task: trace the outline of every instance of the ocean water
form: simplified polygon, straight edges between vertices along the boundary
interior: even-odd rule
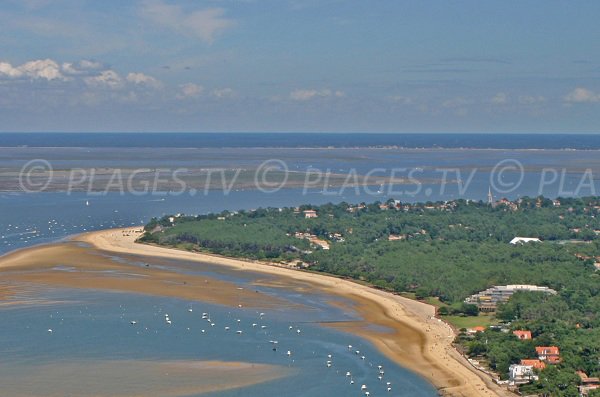
[[[89,194],[78,192],[0,192],[0,254],[32,245],[53,242],[79,232],[144,224],[152,217],[175,213],[198,214],[219,211],[346,201],[350,203],[381,201],[391,198],[407,201],[445,200],[459,198],[484,200],[494,180],[493,167],[506,159],[518,161],[523,166],[522,173],[509,169],[494,182],[519,183],[512,191],[494,193],[495,197],[536,196],[541,193],[548,197],[594,195],[599,189],[600,156],[594,150],[600,149],[600,138],[596,135],[481,135],[459,134],[442,135],[338,134],[153,134],[141,136],[137,134],[0,134],[0,168],[18,168],[32,158],[49,158],[56,167],[139,167],[148,166],[253,167],[268,159],[284,159],[291,170],[301,171],[313,168],[341,173],[356,172],[365,174],[377,168],[382,176],[397,168],[416,169],[423,183],[418,184],[361,188],[331,189],[324,185],[306,189],[292,188],[266,193],[253,189],[232,191],[227,194],[215,189],[202,194],[133,194],[114,192]],[[306,396],[361,395],[356,385],[367,383],[375,396],[386,393],[373,365],[385,365],[387,380],[394,382],[394,396],[433,396],[437,393],[427,382],[390,362],[364,340],[319,325],[318,321],[334,318],[347,320],[353,316],[323,302],[323,297],[316,294],[303,295],[262,287],[264,292],[303,303],[306,310],[270,312],[264,317],[269,326],[265,332],[253,329],[250,324],[258,320],[256,311],[243,309],[233,311],[222,306],[140,295],[59,289],[42,290],[38,298],[62,303],[42,305],[9,306],[0,308],[0,382],[4,387],[2,363],[11,362],[13,380],[45,363],[51,365],[122,360],[205,360],[250,361],[293,369],[295,375],[242,389],[212,393],[221,396],[254,396],[273,395]],[[238,318],[244,333],[240,336],[219,327],[201,334],[201,328],[208,328],[199,315],[207,310],[218,325],[236,327]],[[253,280],[206,266],[202,272],[244,286]],[[46,379],[39,387],[40,395],[52,387],[60,391],[60,379]],[[361,361],[346,348],[348,344],[358,347],[369,359]],[[432,150],[395,150],[365,149],[383,146],[427,148]],[[449,183],[428,183],[428,179],[439,179],[443,170],[450,170]],[[173,317],[173,327],[165,327],[163,315],[166,311]],[[557,181],[548,183],[547,169],[556,171]],[[278,339],[281,347],[274,353],[268,340]],[[345,371],[351,371],[356,379],[353,387],[345,377]],[[327,354],[333,354],[334,367],[326,369]],[[303,330],[301,336],[289,332],[289,325]],[[588,168],[591,172],[591,186],[585,176]],[[460,150],[464,147],[498,150]],[[455,180],[469,181],[467,189]],[[306,150],[298,147],[338,148]],[[283,353],[288,350],[293,351],[293,360]],[[176,148],[199,148],[196,152]],[[135,327],[129,324],[130,320],[139,321]]]
[[[285,395],[304,396],[361,395],[360,386],[365,383],[373,395],[432,397],[438,394],[426,381],[388,360],[362,339],[321,326],[320,321],[353,321],[354,316],[324,303],[325,298],[316,294],[298,294],[279,289],[251,286],[264,292],[295,303],[302,307],[264,310],[264,316],[254,309],[232,308],[198,302],[130,294],[62,289],[39,290],[37,298],[62,303],[37,306],[18,305],[0,309],[0,320],[3,324],[0,334],[0,348],[3,363],[11,363],[0,374],[4,395],[23,396],[24,382],[28,392],[41,396],[57,396],[78,386],[78,380],[63,376],[45,376],[41,368],[56,368],[52,373],[60,374],[63,367],[72,372],[74,365],[84,369],[92,363],[118,365],[121,360],[130,364],[121,367],[119,377],[101,385],[88,381],[88,392],[101,392],[103,396],[120,395],[119,390],[129,386],[129,379],[144,379],[144,370],[135,363],[182,361],[208,361],[247,362],[271,365],[292,371],[289,376],[244,388],[196,395],[241,396]],[[242,279],[230,274],[228,280],[244,287],[251,280],[246,273]],[[205,311],[216,325],[212,327],[201,317]],[[384,380],[377,379],[380,364],[385,370]],[[387,382],[392,382],[393,394],[386,392]],[[224,270],[212,269],[211,276],[219,275]],[[352,373],[353,385],[346,375],[348,371]],[[277,340],[277,350],[273,350],[272,340]],[[165,324],[166,313],[173,323]],[[325,366],[328,360],[333,362],[331,367]],[[354,353],[359,350],[365,359]],[[144,395],[155,395],[149,390]],[[37,371],[43,374],[30,375]]]
[[[340,133],[154,133],[150,134],[132,133],[0,133],[0,147],[34,146],[43,147],[152,147],[156,148],[175,147],[212,148],[235,147],[241,148],[258,147],[360,147],[395,146],[410,148],[478,148],[523,149],[600,149],[600,135],[594,134],[471,134],[449,133],[421,134],[359,133],[346,134]]]

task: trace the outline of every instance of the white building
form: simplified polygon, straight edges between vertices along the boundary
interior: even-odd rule
[[[507,302],[514,293],[522,291],[525,292],[538,292],[555,295],[556,291],[545,286],[529,285],[506,285],[504,286],[494,286],[485,290],[470,296],[465,299],[465,303],[473,304],[477,305],[480,311],[489,312],[494,312],[498,304]]]
[[[540,242],[542,241],[538,238],[518,237],[514,237],[510,242],[512,245],[528,243],[533,242]]]
[[[534,371],[533,366],[529,365],[512,364],[509,368],[509,385],[520,385],[528,383],[532,381],[538,380],[538,377]]]

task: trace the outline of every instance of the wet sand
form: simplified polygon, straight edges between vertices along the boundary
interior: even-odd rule
[[[91,397],[179,397],[240,388],[278,379],[293,373],[291,369],[270,365],[241,362],[199,361],[156,361],[134,360],[102,360],[98,361],[60,361],[49,364],[28,365],[25,369],[10,364],[0,364],[0,384],[2,384],[2,394],[14,397],[58,397],[68,396]]]
[[[365,321],[329,324],[338,329],[358,335],[372,342],[382,353],[402,366],[422,375],[438,388],[443,395],[469,397],[492,396],[514,396],[471,367],[466,360],[455,351],[451,344],[455,336],[452,328],[434,317],[434,307],[336,277],[295,270],[253,261],[247,261],[135,243],[140,229],[113,229],[79,235],[71,242],[33,248],[0,257],[0,283],[6,277],[27,282],[74,287],[107,289],[176,297],[235,306],[241,304],[248,306],[264,307],[268,305],[289,304],[247,289],[240,290],[233,284],[204,277],[185,275],[153,267],[134,269],[140,277],[125,276],[132,271],[132,266],[111,260],[107,255],[112,254],[140,256],[151,263],[151,258],[175,259],[192,263],[224,266],[232,270],[275,276],[274,280],[257,280],[257,284],[265,283],[302,291],[311,289],[348,299],[352,304],[349,309],[356,310]],[[77,271],[61,271],[51,270],[58,264],[75,267]],[[94,249],[82,247],[77,242],[89,243]],[[106,275],[107,269],[117,272]]]
[[[20,250],[0,257],[0,285],[10,281],[10,287],[6,284],[5,291],[0,290],[0,301],[7,302],[9,294],[15,294],[16,284],[27,285],[32,284],[74,288],[107,290],[128,292],[170,297],[234,306],[242,305],[248,307],[265,308],[289,304],[288,302],[246,288],[241,289],[235,284],[214,278],[203,276],[185,274],[156,266],[150,258],[145,258],[147,266],[141,265],[135,266],[130,262],[118,261],[92,248],[88,248],[74,241],[70,241]]]

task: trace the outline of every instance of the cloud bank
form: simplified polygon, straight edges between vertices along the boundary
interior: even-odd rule
[[[577,87],[572,91],[567,94],[564,98],[566,102],[571,103],[591,103],[600,102],[600,94],[594,92],[586,88],[581,87]]]

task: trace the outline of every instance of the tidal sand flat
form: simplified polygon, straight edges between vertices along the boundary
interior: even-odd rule
[[[75,241],[71,241],[21,250],[0,257],[0,282],[12,281],[13,285],[5,288],[5,295],[18,288],[13,283],[59,286],[73,288],[111,290],[179,298],[233,306],[259,307],[263,308],[289,304],[271,296],[265,296],[258,292],[241,288],[232,283],[205,276],[196,276],[167,269],[157,265],[149,258],[135,264],[109,256]]]
[[[240,388],[284,377],[294,372],[288,368],[261,364],[241,362],[205,361],[160,361],[130,360],[66,361],[63,360],[51,363],[22,366],[18,365],[0,364],[0,382],[2,386],[2,394],[14,397],[62,397],[67,396],[90,397],[181,397]]]

